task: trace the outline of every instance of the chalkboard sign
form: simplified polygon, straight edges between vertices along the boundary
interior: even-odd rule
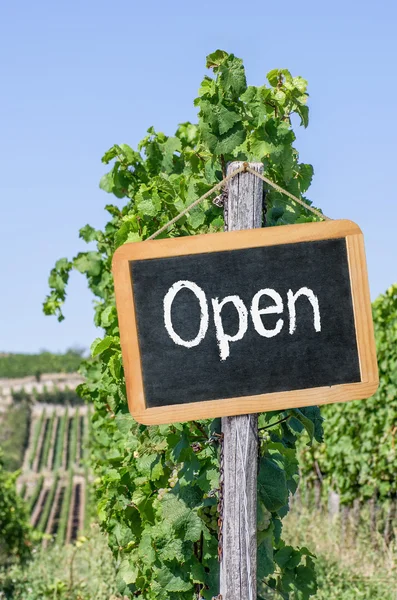
[[[377,388],[378,378],[371,310],[362,233],[357,225],[349,221],[324,222],[168,239],[122,245],[114,254],[113,269],[123,357],[130,411],[137,421],[147,424],[163,423],[250,413],[363,398],[372,395]]]

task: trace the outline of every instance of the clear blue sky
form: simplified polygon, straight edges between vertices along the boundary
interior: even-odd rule
[[[249,84],[261,85],[271,68],[285,67],[309,80],[311,119],[309,129],[300,131],[297,144],[302,160],[313,163],[316,176],[309,195],[330,217],[352,219],[361,226],[365,234],[372,298],[397,281],[396,188],[397,154],[396,150],[397,46],[396,37],[397,8],[394,0],[373,2],[363,1],[239,2],[232,0],[151,2],[74,0],[59,2],[17,0],[0,4],[0,172],[0,351],[36,351],[41,348],[59,351],[76,344],[88,347],[97,334],[92,322],[91,298],[82,275],[73,274],[63,324],[41,314],[41,302],[47,291],[47,276],[57,257],[74,255],[84,247],[77,230],[87,222],[99,228],[107,218],[102,206],[111,199],[97,187],[104,168],[99,158],[112,143],[137,143],[150,125],[171,135],[180,121],[196,119],[193,101],[205,69],[205,55],[219,47],[244,58]]]

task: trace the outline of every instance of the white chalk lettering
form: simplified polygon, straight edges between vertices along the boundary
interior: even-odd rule
[[[164,298],[164,321],[166,329],[170,337],[177,344],[189,348],[199,345],[204,338],[207,332],[209,320],[208,306],[204,291],[195,283],[187,280],[181,280],[171,286]],[[181,290],[186,288],[192,291],[199,301],[200,305],[200,325],[198,334],[193,340],[187,341],[182,339],[175,331],[172,324],[171,312],[172,304],[177,293]]]
[[[262,320],[261,315],[270,314],[282,314],[284,307],[282,297],[274,289],[266,288],[258,291],[253,297],[250,312],[254,327],[258,334],[264,337],[269,338],[276,336],[281,330],[284,324],[284,319],[278,319],[274,328],[272,329],[266,329]],[[274,305],[259,309],[259,302],[262,296],[268,295],[275,303]]]
[[[295,331],[297,326],[296,321],[296,313],[295,304],[297,299],[301,296],[306,296],[310,302],[312,306],[314,315],[314,327],[316,332],[321,332],[321,322],[318,298],[315,295],[312,290],[306,287],[301,287],[295,294],[290,289],[287,294],[288,302],[288,308],[290,320],[289,327],[289,333],[292,335]]]
[[[205,337],[209,326],[209,310],[206,295],[202,288],[190,280],[180,280],[172,285],[165,296],[163,302],[165,327],[170,337],[175,344],[190,348],[198,346]],[[230,356],[230,343],[242,340],[248,329],[248,310],[241,297],[237,295],[231,295],[221,299],[216,297],[211,299],[216,338],[219,349],[220,360],[224,361]],[[278,292],[270,288],[263,288],[253,295],[250,310],[250,314],[255,331],[262,337],[273,338],[280,333],[284,325],[284,318],[278,318],[273,328],[266,328],[262,316],[272,314],[281,315],[284,311],[284,300]],[[175,332],[171,318],[172,305],[176,295],[183,289],[189,289],[200,303],[200,323],[199,330],[195,338],[191,340],[184,340]],[[290,288],[287,293],[287,307],[289,315],[289,334],[293,335],[297,328],[296,301],[302,296],[306,297],[309,301],[313,310],[313,324],[316,332],[321,332],[321,322],[319,302],[317,297],[312,290],[307,287],[302,287],[294,293]],[[238,316],[238,331],[233,334],[225,332],[224,323],[222,319],[222,310],[227,303],[233,304]],[[265,296],[270,297],[273,303],[260,309],[260,301]]]
[[[220,358],[223,362],[229,356],[230,352],[229,344],[242,339],[248,328],[248,311],[242,299],[236,295],[225,297],[220,303],[218,298],[211,299],[214,313],[214,320],[218,345],[220,353]],[[233,303],[238,313],[239,319],[239,325],[237,333],[234,335],[230,335],[225,333],[221,316],[221,311],[225,304],[230,302]]]

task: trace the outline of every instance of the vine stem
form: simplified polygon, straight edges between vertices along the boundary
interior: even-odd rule
[[[279,424],[288,420],[291,416],[292,415],[289,415],[281,419],[280,420],[263,427],[259,428],[258,431],[261,431],[266,430],[275,426]]]
[[[203,426],[198,422],[196,421],[192,421],[192,422],[200,431],[207,440],[209,439],[209,437]]]
[[[225,178],[227,174],[227,170],[225,160],[225,158],[223,154],[220,155],[220,156],[222,171],[223,177]]]

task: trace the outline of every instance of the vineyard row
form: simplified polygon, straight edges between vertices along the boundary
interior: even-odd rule
[[[32,471],[36,473],[47,471],[67,470],[72,467],[78,470],[82,465],[82,460],[87,449],[88,437],[87,415],[84,408],[71,408],[47,407],[41,411],[37,417],[32,420],[29,444],[25,458],[24,471]]]
[[[88,474],[82,475],[75,474],[72,469],[67,473],[56,472],[52,478],[41,475],[35,480],[34,485],[22,484],[21,493],[25,498],[31,512],[31,523],[35,529],[50,536],[52,540],[59,544],[74,542],[77,538],[88,526],[88,518],[89,504],[88,497],[89,481]]]

